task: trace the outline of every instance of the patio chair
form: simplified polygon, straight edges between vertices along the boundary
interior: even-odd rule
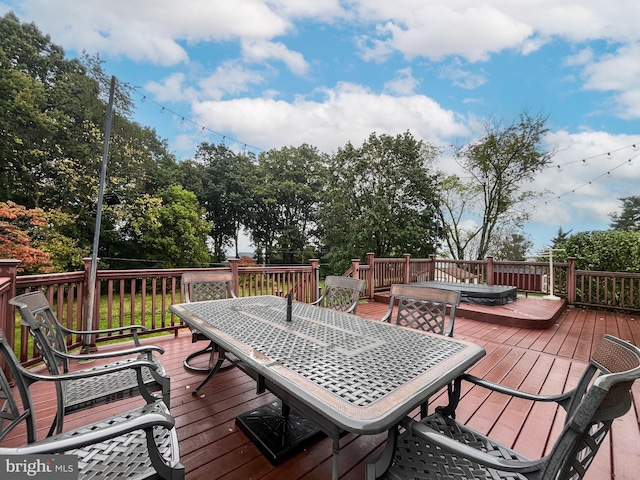
[[[453,478],[480,479],[511,479],[559,480],[583,478],[615,419],[625,414],[632,404],[631,388],[635,380],[640,377],[640,348],[610,335],[605,335],[576,387],[563,394],[552,396],[537,395],[506,387],[466,374],[457,379],[448,407],[438,407],[435,413],[418,422],[408,417],[401,422],[403,432],[399,437],[397,427],[390,431],[385,452],[378,458],[367,464],[367,478],[401,479],[412,478],[430,479]],[[551,451],[540,459],[530,460],[511,449],[455,420],[455,411],[459,400],[462,381],[516,398],[545,402],[555,402],[566,410],[564,426]]]
[[[439,334],[452,337],[453,333],[456,310],[460,302],[460,292],[456,291],[408,284],[392,284],[390,291],[390,299],[389,308],[382,321],[393,323]],[[393,314],[394,306],[397,302],[397,311],[394,318]],[[447,311],[449,311],[449,320],[445,327]]]
[[[150,403],[158,398],[153,392],[160,391],[165,405],[170,407],[170,381],[160,361],[153,352],[163,354],[162,348],[152,345],[144,346],[139,343],[138,331],[146,331],[144,327],[135,325],[101,330],[81,331],[68,329],[58,321],[43,291],[38,290],[14,297],[8,302],[19,309],[21,316],[21,324],[27,327],[36,347],[39,351],[50,375],[61,375],[69,373],[71,360],[84,361],[91,360],[116,359],[113,362],[79,370],[86,375],[72,379],[56,382],[56,390],[58,410],[48,435],[56,431],[60,433],[63,429],[64,416],[70,413],[94,406],[109,403],[125,396],[130,397],[140,394]],[[70,354],[67,349],[66,336],[71,334],[86,335],[110,332],[122,332],[129,330],[133,331],[135,347],[102,353],[90,353],[79,355]],[[153,363],[156,368],[144,368],[138,371],[122,367],[142,359]],[[111,367],[115,367],[110,375],[95,377],[90,374]]]
[[[390,289],[390,297],[389,308],[382,321],[392,323],[451,337],[453,336],[454,324],[457,306],[459,306],[461,295],[459,291],[449,290],[409,284],[393,284]],[[421,418],[427,417],[428,401],[421,403]],[[449,311],[449,320],[445,327],[447,311]],[[395,317],[392,312],[397,303],[397,307]],[[451,385],[447,388],[451,390]]]
[[[36,418],[29,387],[34,382],[54,382],[61,385],[72,379],[82,379],[88,376],[88,372],[75,372],[62,375],[40,375],[27,370],[20,365],[6,339],[4,333],[0,329],[0,357],[7,366],[15,385],[12,389],[4,373],[0,368],[0,397],[3,401],[0,425],[0,441],[13,431],[25,433],[26,437],[18,447],[0,446],[0,456],[16,456],[16,462],[24,462],[27,455],[44,455],[46,459],[57,454],[76,455],[78,460],[77,479],[84,480],[99,478],[106,480],[126,479],[133,480],[161,477],[168,480],[184,480],[184,468],[180,462],[178,442],[174,422],[165,404],[159,399],[140,408],[111,416],[104,420],[37,441],[36,436]],[[140,376],[142,369],[156,368],[154,363],[140,359],[127,365],[127,369],[137,371]],[[110,375],[109,369],[90,373],[95,377]],[[8,443],[17,444],[20,437],[15,437]]]
[[[362,280],[349,277],[337,276],[327,276],[325,279],[325,287],[324,292],[320,298],[310,304],[321,306],[348,313],[356,313],[357,308],[360,296],[364,290],[365,282]]]
[[[186,302],[206,301],[232,298],[236,298],[233,288],[233,273],[228,271],[208,271],[196,272],[187,272],[182,275],[182,282]],[[196,329],[191,329],[193,343],[203,340],[209,341],[207,346],[188,355],[182,363],[188,370],[200,373],[207,373],[207,377],[192,391],[192,395],[197,395],[202,387],[212,378],[219,369],[233,366],[228,362],[224,362],[226,356],[217,345]],[[204,354],[209,355],[208,367],[199,367],[192,363],[195,358]]]

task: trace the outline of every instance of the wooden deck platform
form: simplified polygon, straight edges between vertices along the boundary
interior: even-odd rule
[[[461,302],[457,310],[456,316],[498,324],[532,329],[547,328],[551,327],[557,320],[566,307],[566,299],[548,300],[538,296],[532,296],[518,295],[517,300],[504,305],[484,305],[472,303]],[[388,293],[376,294],[376,302],[388,304],[390,298]]]
[[[158,344],[164,348],[163,362],[171,375],[172,389],[172,413],[176,418],[182,459],[186,468],[188,480],[245,479],[279,480],[284,479],[327,479],[331,472],[331,443],[326,437],[278,466],[272,465],[236,426],[234,417],[273,398],[269,393],[256,395],[254,382],[235,367],[224,370],[194,398],[190,391],[203,377],[185,370],[181,362],[188,353],[200,347],[192,344],[188,332],[184,331],[176,338],[169,336],[146,339],[145,342]],[[531,329],[465,318],[459,312],[455,327],[455,337],[484,345],[487,355],[471,369],[474,374],[515,387],[546,393],[565,391],[573,386],[582,371],[594,345],[607,332],[640,345],[640,319],[629,315],[578,309],[567,309],[562,311],[552,325],[545,329]],[[527,401],[508,399],[497,394],[483,396],[480,389],[471,389],[462,400],[458,413],[459,419],[517,449],[529,457],[539,457],[550,448],[562,422],[563,414],[548,406],[533,406]],[[640,383],[634,386],[634,403],[630,412],[615,422],[612,431],[587,475],[588,479],[634,480],[640,470]],[[341,439],[340,468],[341,480],[364,479],[365,460],[380,451],[385,441],[385,435],[363,436],[348,434]],[[32,387],[37,404],[39,438],[44,436],[54,411],[50,387],[36,384]],[[83,424],[95,417],[110,415],[141,403],[138,399],[121,401],[67,417],[67,428]],[[358,306],[358,314],[374,319],[382,318],[387,308],[385,303],[367,302]],[[4,446],[16,445],[18,432],[0,443]],[[432,405],[443,404],[444,394],[432,398]],[[112,347],[100,347],[104,352]]]

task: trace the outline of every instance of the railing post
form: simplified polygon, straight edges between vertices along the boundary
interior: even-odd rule
[[[359,279],[359,275],[360,259],[353,259],[351,260],[352,264],[352,277],[356,279]]]
[[[403,283],[406,284],[410,283],[410,261],[411,255],[406,253],[402,256],[404,256],[405,263],[404,261]]]
[[[316,301],[319,297],[319,276],[320,274],[319,259],[310,259],[310,263],[312,271],[311,290],[311,298],[309,303]]]
[[[577,287],[576,270],[576,257],[568,257],[567,260],[568,265],[567,270],[566,276],[567,288],[567,305],[573,305],[575,304],[577,292],[576,291]]]
[[[9,288],[6,294],[6,303],[0,307],[0,312],[5,313],[0,316],[0,327],[4,333],[7,342],[11,348],[15,348],[15,307],[8,305],[8,300],[12,298],[16,295],[16,284],[17,268],[20,263],[20,260],[8,259],[2,259],[0,262],[0,277],[9,278]],[[2,360],[0,367],[9,381],[13,384],[13,380],[7,367]]]
[[[375,253],[367,253],[367,263],[369,266],[369,273],[367,277],[367,284],[366,288],[369,293],[369,299],[373,301],[374,299],[375,277]]]
[[[486,261],[486,273],[487,277],[486,282],[487,285],[494,285],[494,257],[492,256],[487,256]]]
[[[435,281],[436,279],[435,275],[436,265],[436,255],[434,254],[429,254],[429,258],[431,261],[428,265],[428,271],[427,280],[431,281]]]
[[[240,259],[236,258],[229,258],[228,260],[230,268],[232,273],[233,279],[233,286],[235,294],[239,296],[239,267]]]

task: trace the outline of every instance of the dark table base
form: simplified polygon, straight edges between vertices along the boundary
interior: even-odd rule
[[[236,418],[236,422],[245,433],[258,447],[264,456],[272,463],[276,465],[292,455],[297,453],[324,434],[318,425],[304,416],[295,409],[290,409],[287,420],[282,413],[282,404],[279,399],[242,414]]]

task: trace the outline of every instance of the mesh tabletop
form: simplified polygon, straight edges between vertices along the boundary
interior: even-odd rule
[[[387,398],[412,385],[408,395],[418,391],[432,370],[439,370],[433,375],[440,378],[448,359],[466,359],[470,345],[447,337],[429,334],[302,303],[294,302],[292,308],[292,322],[286,322],[286,299],[274,296],[260,296],[209,302],[198,302],[179,305],[174,310],[188,323],[209,326],[216,339],[227,338],[234,344],[243,346],[247,357],[259,363],[263,371],[273,371],[291,380],[305,393],[317,392],[314,399],[336,405],[343,412],[352,415],[355,410],[370,407],[388,400],[395,404],[399,400]],[[477,356],[482,348],[476,347],[473,351]]]

